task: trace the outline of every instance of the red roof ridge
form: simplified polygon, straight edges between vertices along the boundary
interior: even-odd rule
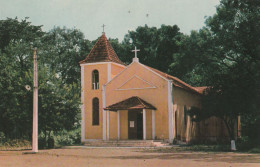
[[[108,40],[106,39],[105,42],[106,51],[108,52],[108,59],[111,60],[111,58],[108,47]],[[105,34],[106,33],[103,33],[105,37],[106,38]]]
[[[207,86],[202,86],[198,87],[194,87],[195,89],[201,93],[202,93],[208,88],[210,87]]]
[[[163,72],[151,67],[144,65],[147,67],[160,75],[168,79],[172,79],[173,81],[173,85],[184,89],[187,89],[196,93],[203,94],[195,88],[176,77],[175,77]]]
[[[141,104],[145,107],[146,106],[141,100],[138,96],[133,96],[136,97]]]

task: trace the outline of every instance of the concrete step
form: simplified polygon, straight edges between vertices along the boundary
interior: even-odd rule
[[[164,142],[162,141],[144,140],[111,140],[107,141],[99,140],[95,140],[91,141],[87,141],[83,144],[86,146],[99,147],[158,147],[169,146],[169,143]]]

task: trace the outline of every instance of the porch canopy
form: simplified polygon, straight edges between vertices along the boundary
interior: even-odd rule
[[[115,112],[119,110],[123,110],[140,109],[147,109],[156,110],[156,108],[152,105],[140,98],[136,96],[133,96],[129,98],[117,103],[111,105],[105,108],[104,109],[104,110],[115,111]]]
[[[107,117],[107,126],[108,124],[107,133],[107,138],[109,139],[109,111],[112,111],[117,112],[117,120],[118,126],[117,124],[118,132],[118,140],[120,140],[120,110],[126,110],[130,111],[134,109],[141,109],[143,112],[143,139],[146,140],[146,109],[148,109],[152,110],[152,139],[155,139],[155,112],[156,108],[152,105],[140,98],[136,96],[134,96],[120,102],[113,104],[105,108],[104,109],[104,110],[108,110],[107,113],[108,116],[105,116],[106,119]]]

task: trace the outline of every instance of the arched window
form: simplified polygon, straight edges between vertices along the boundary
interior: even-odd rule
[[[98,70],[94,70],[92,73],[92,89],[97,90],[95,89],[99,89],[99,74]]]
[[[97,98],[93,98],[92,103],[92,125],[99,125],[99,99]]]

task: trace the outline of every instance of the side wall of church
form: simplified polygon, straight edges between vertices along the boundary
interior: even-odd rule
[[[147,69],[142,65],[135,62],[129,66],[126,70],[114,78],[106,87],[106,106],[122,101],[133,96],[137,96],[151,104],[157,108],[155,111],[155,134],[156,138],[161,139],[168,139],[168,98],[167,94],[168,88],[167,81],[151,71]],[[120,111],[120,119],[121,131],[120,139],[128,139],[128,111]],[[115,112],[110,111],[110,118],[109,127],[110,139],[117,139],[117,118]],[[152,110],[146,110],[146,129],[147,139],[152,139]]]
[[[228,132],[223,121],[221,119],[214,117],[212,117],[206,120],[199,122],[193,122],[188,114],[186,114],[186,119],[185,116],[184,107],[185,105],[188,110],[192,106],[201,108],[200,103],[200,96],[182,89],[175,87],[173,89],[174,109],[173,120],[176,121],[175,124],[175,138],[178,140],[186,142],[198,142],[202,143],[209,142],[223,142],[228,140]],[[236,122],[235,129],[237,135],[237,129],[237,124]]]
[[[187,142],[185,141],[190,141],[190,139],[195,137],[197,135],[196,131],[196,129],[194,129],[194,122],[191,122],[189,116],[184,112],[184,108],[188,109],[191,107],[200,107],[200,99],[199,95],[195,94],[179,88],[177,87],[173,87],[173,102],[174,108],[173,106],[174,111],[173,112],[174,127],[175,133],[175,139]]]

